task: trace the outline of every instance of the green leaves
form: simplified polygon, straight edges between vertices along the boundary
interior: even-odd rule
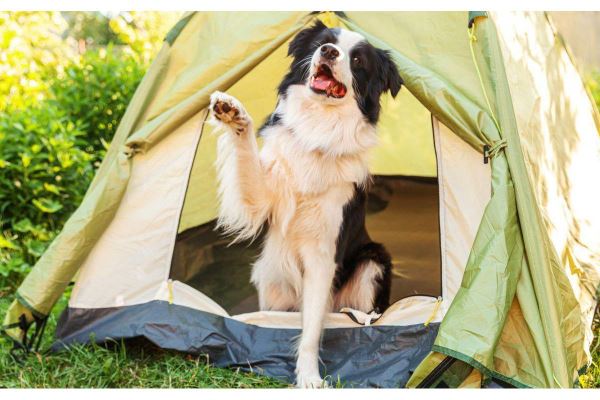
[[[5,236],[0,235],[0,248],[9,249],[18,249],[18,246],[16,245],[11,241],[4,237]]]
[[[54,102],[59,103],[64,110],[68,120],[78,124],[81,129],[87,132],[94,132],[94,140],[88,140],[94,151],[104,152],[102,141],[110,141],[114,135],[119,122],[133,93],[145,70],[145,64],[140,62],[136,55],[119,47],[110,45],[104,49],[86,52],[79,63],[73,63],[66,68],[63,76],[55,81],[51,89]]]
[[[31,157],[26,154],[21,154],[21,161],[24,168],[26,168],[30,165],[31,161]]]
[[[38,199],[33,199],[32,202],[38,209],[45,213],[54,213],[62,209],[63,207],[59,202],[46,198],[42,198]]]
[[[31,221],[27,218],[25,218],[14,224],[13,223],[12,229],[15,231],[23,233],[31,232],[34,228],[34,227]]]
[[[42,256],[48,245],[48,243],[36,240],[30,240],[26,242],[26,246],[28,253],[36,258],[38,258]]]
[[[58,186],[44,182],[44,184],[43,185],[45,190],[51,193],[58,195],[60,195],[60,189]]]

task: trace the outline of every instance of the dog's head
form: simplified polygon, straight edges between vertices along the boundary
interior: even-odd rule
[[[388,90],[395,98],[403,82],[393,61],[388,52],[377,48],[368,43],[364,37],[358,33],[336,28],[332,29],[326,27],[321,21],[317,21],[314,25],[299,32],[290,44],[288,53],[293,59],[290,70],[279,87],[279,94],[285,97],[288,89],[291,85],[305,85],[314,95],[315,100],[334,105],[353,100],[370,123],[376,124],[380,111],[380,96]]]

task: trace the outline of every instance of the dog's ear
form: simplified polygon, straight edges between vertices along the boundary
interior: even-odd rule
[[[316,36],[324,30],[328,29],[324,23],[317,19],[314,24],[314,25],[299,32],[290,43],[288,50],[288,56],[299,57],[305,49],[309,48],[311,43]]]
[[[397,67],[390,54],[389,51],[385,50],[377,49],[377,52],[380,59],[380,72],[383,80],[383,84],[384,90],[389,90],[391,94],[394,99],[396,97],[403,83],[404,83],[398,71]]]

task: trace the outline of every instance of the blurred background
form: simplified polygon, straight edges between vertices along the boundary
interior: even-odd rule
[[[81,200],[106,150],[130,99],[168,31],[183,13],[171,12],[0,12],[0,296],[13,290],[39,257]],[[600,12],[550,12],[550,17],[566,42],[585,81],[596,102],[600,102]]]

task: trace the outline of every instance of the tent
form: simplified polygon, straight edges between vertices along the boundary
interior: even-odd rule
[[[162,347],[193,353],[206,353],[216,366],[235,366],[293,381],[294,356],[291,343],[300,331],[299,313],[257,311],[256,296],[247,276],[258,242],[235,244],[213,229],[216,211],[214,158],[216,139],[206,121],[210,93],[219,89],[240,98],[258,124],[274,108],[276,87],[289,64],[286,45],[297,32],[319,18],[329,26],[339,26],[362,33],[373,45],[390,50],[406,85],[396,100],[386,96],[379,126],[380,144],[373,153],[371,169],[376,178],[370,194],[367,225],[373,237],[390,248],[394,262],[393,305],[371,326],[358,325],[342,312],[327,315],[322,345],[322,373],[351,386],[416,387],[570,387],[576,384],[579,370],[590,362],[591,324],[600,279],[600,189],[593,177],[600,169],[600,118],[560,37],[544,13],[388,12],[307,13],[301,12],[199,12],[186,14],[167,35],[163,46],[132,99],[105,158],[82,203],[19,288],[4,321],[5,332],[23,345],[29,326],[40,326],[69,283],[75,281],[69,303],[58,324],[55,347],[118,338],[144,337]]]

